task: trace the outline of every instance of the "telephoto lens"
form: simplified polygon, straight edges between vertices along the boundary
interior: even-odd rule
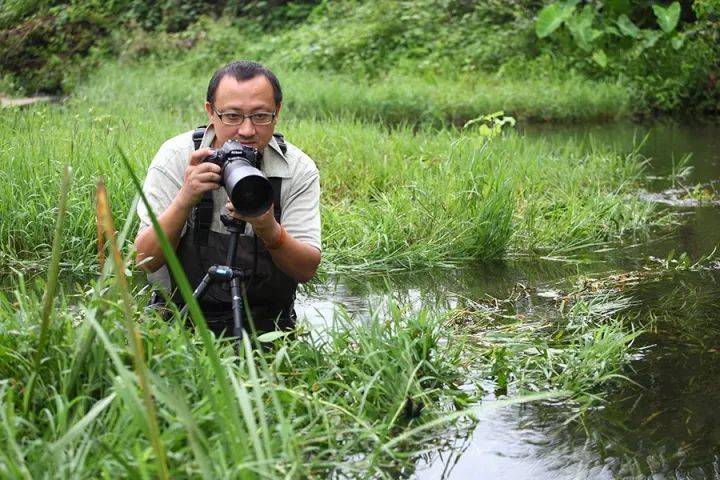
[[[264,213],[271,207],[273,199],[273,192],[272,185],[262,172],[256,166],[259,159],[259,153],[255,148],[243,145],[238,140],[228,140],[223,146],[205,160],[218,164],[222,169],[222,183],[237,214],[248,217],[256,217]]]

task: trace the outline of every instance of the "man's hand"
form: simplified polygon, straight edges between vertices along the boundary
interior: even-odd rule
[[[203,159],[212,153],[211,149],[205,148],[192,152],[184,177],[184,183],[166,210],[158,216],[158,221],[174,248],[178,246],[183,227],[194,205],[199,202],[206,191],[214,190],[220,188],[221,169],[218,165],[211,163],[203,163]],[[164,265],[166,261],[157,235],[152,227],[146,227],[138,233],[135,243],[137,254],[136,262],[141,263],[143,269],[152,272]]]
[[[225,206],[231,216],[239,220],[246,221],[252,225],[253,230],[262,241],[266,244],[274,244],[280,234],[280,225],[276,220],[274,216],[274,207],[271,205],[267,211],[259,216],[255,217],[246,217],[235,212],[232,202],[228,199]]]
[[[220,183],[221,179],[221,167],[211,162],[204,163],[203,160],[212,153],[212,149],[208,148],[204,148],[195,151],[191,154],[189,164],[185,171],[183,184],[178,194],[178,201],[186,208],[192,207],[200,201],[206,191],[215,190],[221,187]]]
[[[283,235],[281,226],[274,217],[274,210],[272,206],[264,213],[257,217],[245,217],[236,213],[232,204],[228,199],[225,207],[233,217],[250,223],[254,231],[264,244],[275,246],[269,251],[275,265],[292,278],[300,282],[309,281],[315,274],[321,258],[321,253],[317,248],[296,239],[286,232]],[[281,233],[283,236],[281,241]]]

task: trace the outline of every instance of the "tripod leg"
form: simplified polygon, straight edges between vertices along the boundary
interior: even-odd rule
[[[202,297],[207,289],[212,283],[212,279],[209,273],[207,273],[193,293],[193,297],[199,301]],[[181,316],[187,313],[188,307],[187,302],[181,311]]]
[[[231,282],[232,303],[233,317],[233,335],[239,339],[240,339],[243,331],[242,318],[244,306],[241,291],[241,280],[234,276]]]

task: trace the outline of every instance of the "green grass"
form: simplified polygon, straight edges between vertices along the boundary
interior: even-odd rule
[[[412,465],[423,452],[440,448],[448,425],[461,417],[471,421],[458,428],[470,428],[479,392],[468,393],[468,377],[522,402],[549,397],[528,396],[528,392],[555,392],[583,405],[596,404],[619,376],[632,351],[632,342],[637,334],[621,312],[629,303],[610,295],[569,293],[565,302],[525,317],[511,315],[518,298],[508,298],[491,308],[469,301],[447,314],[391,302],[362,319],[339,313],[327,331],[311,334],[302,330],[253,348],[247,336],[240,354],[228,339],[207,339],[136,307],[129,313],[139,333],[151,392],[156,403],[160,443],[166,453],[169,478],[326,478],[340,475],[349,478],[393,478],[397,471]],[[79,295],[59,294],[38,370],[31,363],[40,337],[39,314],[44,282],[28,285],[19,278],[13,295],[0,294],[0,441],[0,476],[16,478],[36,478],[50,472],[56,477],[91,478],[120,475],[135,478],[160,476],[139,384],[132,367],[137,348],[128,346],[127,313],[119,282],[107,273],[90,290]],[[28,379],[35,377],[34,395],[28,400]],[[221,375],[217,375],[213,358],[218,358]]]
[[[527,332],[507,338],[505,327],[470,347],[468,334],[481,325],[466,309],[449,316],[435,310],[414,311],[392,302],[363,321],[339,315],[329,330],[318,336],[299,331],[273,340],[273,345],[252,347],[247,336],[239,353],[231,341],[210,337],[200,315],[195,315],[198,334],[141,310],[142,296],[131,300],[123,274],[133,252],[121,259],[113,239],[114,270],[108,262],[98,281],[75,297],[61,291],[56,297],[41,279],[27,286],[21,275],[12,294],[0,294],[0,473],[6,477],[34,478],[50,472],[59,477],[100,477],[120,474],[127,477],[210,478],[262,478],[391,477],[435,445],[447,424],[471,416],[475,409],[463,410],[472,400],[462,387],[471,367],[480,381],[492,380],[500,388],[517,385],[512,401],[528,401],[549,395],[524,396],[527,390],[597,400],[602,388],[617,380],[635,337],[616,313],[623,304],[610,298],[597,301],[578,299],[569,313],[559,318],[552,313],[514,324]],[[500,254],[513,237],[511,228],[520,218],[505,201],[529,189],[523,176],[539,174],[540,166],[526,160],[526,172],[502,149],[524,145],[517,136],[488,141],[471,135],[452,140],[452,132],[389,130],[346,121],[325,122],[293,120],[288,131],[303,131],[311,139],[337,132],[318,144],[321,170],[340,171],[345,157],[333,154],[343,138],[350,160],[365,153],[364,162],[346,161],[345,176],[329,177],[326,229],[333,233],[342,226],[351,244],[345,250],[331,238],[327,241],[330,260],[341,264],[340,251],[348,250],[349,266],[360,265],[367,250],[382,268],[395,265],[433,263],[465,245],[465,256]],[[67,266],[75,254],[92,266],[95,225],[91,183],[100,169],[126,209],[133,190],[115,142],[114,119],[99,114],[97,128],[77,129],[64,141],[62,124],[52,132],[53,143],[28,133],[23,144],[10,144],[9,164],[26,177],[9,177],[3,188],[30,211],[24,229],[39,236],[67,213],[62,235],[53,242],[53,259],[62,252]],[[65,157],[76,166],[74,182],[89,198],[72,189],[67,211],[62,206],[44,209],[38,198],[53,206],[58,193],[51,172]],[[16,117],[17,122],[46,122],[68,117],[68,111],[45,107]],[[612,154],[594,165],[607,176],[608,165],[624,176],[638,166]],[[14,242],[25,241],[29,252],[43,253],[20,236],[22,224],[2,224]],[[444,214],[426,231],[423,221],[441,200]],[[119,237],[120,245],[132,232],[133,216],[128,217]],[[563,156],[541,142],[537,147],[556,161]],[[412,229],[448,237],[412,238]],[[455,237],[443,221],[468,228]],[[104,215],[105,238],[113,237],[113,223]],[[19,152],[38,159],[33,167],[20,161]],[[446,321],[462,317],[473,325],[469,328]],[[41,309],[42,292],[54,307],[51,311]],[[406,147],[416,148],[415,157],[402,157]],[[368,139],[384,149],[364,150]],[[53,285],[58,269],[52,268],[47,284]],[[552,343],[544,339],[558,321]],[[607,178],[593,178],[592,183],[603,186]],[[26,261],[8,254],[19,267]],[[363,219],[376,222],[372,233]],[[129,148],[142,150],[142,144],[129,144]],[[386,213],[394,207],[399,218]]]
[[[582,408],[601,400],[612,384],[626,380],[623,369],[629,362],[634,340],[643,332],[639,325],[632,322],[632,314],[627,313],[633,305],[632,299],[607,291],[587,292],[580,288],[563,294],[548,311],[555,313],[513,314],[514,306],[520,297],[510,298],[488,304],[467,301],[453,312],[453,323],[470,336],[469,344],[473,346],[474,355],[483,358],[478,376],[492,380],[497,393],[514,396],[525,393],[557,388],[570,393],[570,399]]]
[[[437,417],[455,397],[463,396],[452,384],[459,379],[456,342],[445,343],[446,334],[429,314],[407,319],[398,310],[385,321],[375,320],[361,327],[341,323],[325,338],[309,337],[281,340],[271,349],[250,350],[250,344],[238,359],[229,341],[215,341],[211,346],[220,356],[232,395],[227,405],[217,379],[211,373],[208,350],[176,324],[145,316],[139,324],[158,410],[162,442],[168,453],[171,477],[242,478],[296,478],[321,477],[338,468],[376,472],[413,454],[408,444],[385,451],[383,446],[396,432]],[[145,414],[131,369],[122,323],[123,312],[115,301],[94,300],[57,311],[49,351],[44,357],[33,401],[24,410],[22,399],[32,365],[23,356],[32,353],[38,338],[32,294],[21,299],[20,316],[6,298],[2,298],[2,350],[0,354],[2,422],[0,442],[4,447],[0,470],[5,477],[16,477],[27,471],[34,478],[50,471],[59,476],[94,477],[112,473],[137,478],[137,474],[158,475],[145,428]],[[91,344],[74,393],[66,392],[68,373],[74,366],[75,351],[90,327],[97,333],[97,340]],[[231,411],[239,430],[224,421],[223,410]],[[425,404],[420,421],[411,412]]]
[[[379,270],[436,265],[463,260],[488,260],[513,255],[563,254],[597,244],[617,241],[659,219],[651,206],[633,195],[641,180],[643,161],[638,155],[620,155],[607,148],[570,143],[561,146],[511,133],[489,140],[472,129],[433,128],[433,122],[390,126],[365,122],[355,113],[343,114],[343,101],[361,105],[365,101],[351,99],[358,90],[350,83],[346,99],[338,82],[329,90],[296,74],[287,74],[288,91],[305,89],[306,95],[288,93],[288,111],[278,128],[315,159],[321,171],[324,262],[323,271],[370,269]],[[206,121],[201,106],[204,82],[185,79],[179,67],[168,68],[162,76],[153,67],[131,69],[121,76],[117,66],[105,69],[61,106],[41,106],[7,111],[0,132],[0,218],[0,270],[6,275],[11,267],[44,269],[47,261],[61,165],[69,161],[76,174],[70,197],[62,269],[85,272],[93,270],[95,245],[94,190],[97,176],[105,177],[116,220],[127,218],[135,192],[121,163],[117,144],[127,153],[136,172],[142,176],[156,150],[165,139]],[[411,94],[390,110],[408,108]],[[299,97],[306,100],[308,107],[292,107]],[[385,118],[382,110],[370,118]]]

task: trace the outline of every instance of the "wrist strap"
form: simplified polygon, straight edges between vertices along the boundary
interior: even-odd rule
[[[266,249],[271,250],[275,250],[282,246],[287,236],[287,232],[281,223],[280,226],[280,233],[275,241],[271,245],[263,241]]]

